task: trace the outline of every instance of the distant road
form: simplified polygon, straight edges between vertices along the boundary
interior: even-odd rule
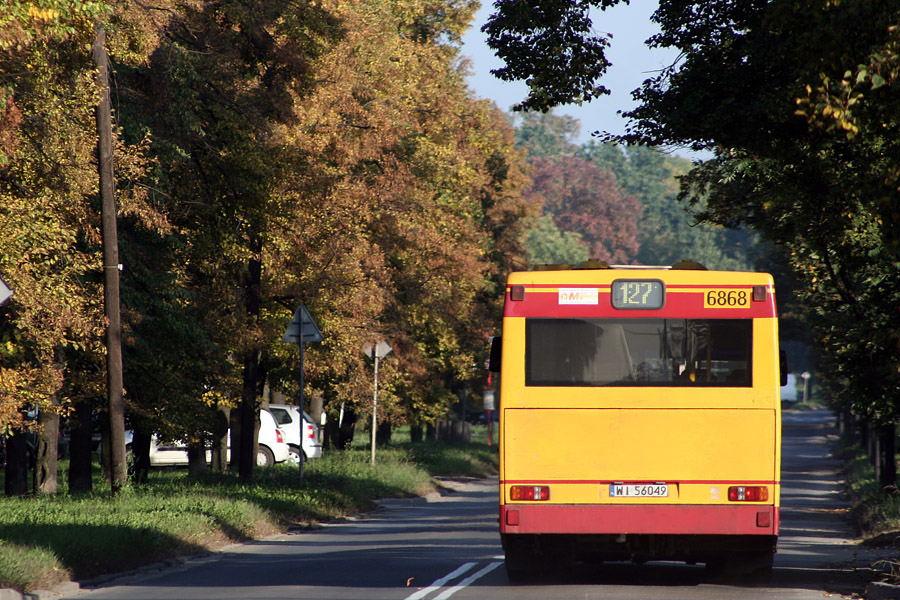
[[[497,529],[497,479],[446,482],[455,491],[436,498],[386,501],[380,510],[357,518],[329,524],[317,530],[281,535],[256,542],[228,547],[210,557],[166,570],[119,579],[102,588],[80,591],[72,600],[116,599],[221,600],[289,599],[294,600],[448,600],[522,600],[753,599],[819,600],[830,595],[848,595],[862,592],[870,564],[879,558],[879,552],[865,551],[855,545],[846,517],[846,504],[841,495],[840,464],[828,455],[833,438],[833,423],[827,411],[786,411],[784,415],[781,536],[772,581],[763,586],[711,579],[703,567],[671,563],[650,563],[640,566],[616,562],[575,574],[567,581],[543,581],[528,585],[510,585],[505,574]]]

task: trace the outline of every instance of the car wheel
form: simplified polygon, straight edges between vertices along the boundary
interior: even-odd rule
[[[273,452],[267,447],[260,445],[258,449],[257,460],[257,466],[264,467],[269,467],[275,465],[275,460]]]
[[[290,446],[289,451],[288,462],[292,464],[299,464],[301,458],[300,451],[294,446]]]

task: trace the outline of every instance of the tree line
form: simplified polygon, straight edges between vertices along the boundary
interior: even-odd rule
[[[746,268],[752,259],[752,240],[711,225],[691,226],[691,218],[676,202],[678,176],[688,174],[691,162],[636,145],[574,144],[578,123],[533,112],[516,121],[467,89],[460,40],[476,9],[476,1],[372,0],[306,2],[7,0],[0,21],[0,271],[15,293],[0,309],[0,426],[6,443],[6,493],[55,493],[58,432],[71,433],[70,490],[91,489],[91,433],[108,429],[104,289],[98,168],[96,111],[100,92],[91,50],[103,33],[110,60],[121,299],[124,394],[128,427],[134,430],[136,480],[146,475],[150,435],[187,442],[198,469],[205,463],[203,450],[222,439],[224,417],[241,441],[233,467],[249,480],[256,457],[251,444],[261,398],[299,399],[300,363],[296,346],[279,342],[296,307],[304,304],[326,336],[322,343],[307,346],[304,392],[315,412],[328,412],[331,441],[339,446],[351,436],[355,415],[366,415],[372,395],[371,367],[360,348],[378,339],[390,340],[394,352],[381,364],[379,404],[386,424],[407,423],[420,433],[466,395],[481,390],[489,336],[497,333],[506,274],[536,262],[572,262],[589,257],[632,263],[666,264],[689,257],[717,268]],[[36,478],[28,482],[29,445]]]
[[[531,168],[532,185],[524,192],[542,211],[527,231],[525,242],[526,255],[531,263],[569,264],[595,258],[614,264],[671,265],[683,259],[695,260],[711,269],[728,270],[753,270],[771,251],[752,232],[730,230],[718,224],[697,222],[696,209],[677,202],[679,179],[692,169],[690,160],[650,147],[592,140],[578,145],[581,122],[569,116],[533,111],[512,116],[517,146],[525,152]]]
[[[296,346],[278,343],[297,305],[306,305],[327,337],[307,350],[306,395],[351,413],[370,396],[371,374],[360,347],[376,338],[390,339],[395,353],[381,375],[387,412],[419,426],[439,416],[461,387],[481,385],[484,348],[499,313],[505,276],[521,253],[520,237],[531,206],[521,193],[528,180],[509,126],[493,104],[475,98],[466,87],[458,39],[473,15],[476,3],[368,0],[353,2],[50,1],[37,3],[9,1],[0,18],[0,267],[15,295],[0,308],[0,424],[6,437],[7,464],[17,466],[31,431],[39,432],[37,492],[54,492],[56,439],[60,414],[72,430],[71,490],[91,486],[81,450],[105,412],[105,355],[95,111],[98,91],[89,49],[102,28],[111,62],[121,281],[125,394],[129,425],[136,433],[184,440],[192,447],[209,446],[218,409],[233,407],[244,430],[253,427],[258,400],[267,388],[296,399],[299,366]],[[6,468],[7,493],[21,493],[29,487],[20,468]],[[240,475],[251,476],[255,453],[246,457],[241,446]]]

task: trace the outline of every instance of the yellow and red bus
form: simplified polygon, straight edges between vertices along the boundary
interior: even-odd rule
[[[501,337],[494,339],[492,369],[500,371],[500,531],[510,578],[528,576],[563,561],[673,560],[750,572],[771,570],[779,526],[781,416],[780,409],[781,361],[773,279],[765,273],[710,271],[688,260],[666,268],[611,267],[596,260],[576,266],[548,267],[508,275]]]

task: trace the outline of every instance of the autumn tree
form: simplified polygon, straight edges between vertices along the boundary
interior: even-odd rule
[[[637,236],[641,205],[632,197],[623,197],[620,193],[616,180],[611,171],[579,158],[562,156],[557,158],[537,158],[532,161],[533,171],[533,186],[530,193],[543,199],[544,213],[552,215],[560,230],[579,233],[590,249],[591,257],[611,262],[630,264],[634,262],[638,247]]]
[[[515,128],[516,143],[517,147],[525,151],[530,158],[552,158],[578,154],[579,146],[576,142],[581,130],[580,120],[567,115],[557,115],[553,113],[526,112],[512,114],[511,119]]]
[[[91,201],[97,190],[93,111],[94,86],[89,54],[83,50],[93,38],[93,21],[104,12],[102,3],[47,2],[38,7],[28,2],[7,2],[0,18],[0,168],[0,270],[16,295],[0,308],[0,427],[8,439],[6,493],[23,494],[28,487],[22,444],[25,429],[39,432],[36,492],[56,492],[56,447],[59,419],[70,404],[63,385],[70,360],[80,352],[101,352],[98,335],[102,330],[100,297],[97,217]],[[28,409],[39,413],[38,422],[25,423],[23,415]]]
[[[579,155],[613,172],[624,194],[637,198],[641,206],[641,215],[638,226],[638,242],[637,263],[649,265],[670,265],[682,259],[692,259],[712,269],[735,270],[751,270],[757,257],[757,242],[748,232],[728,229],[720,225],[709,223],[698,223],[696,215],[705,205],[700,203],[692,208],[678,201],[679,185],[678,178],[688,173],[692,167],[691,161],[675,156],[668,156],[657,149],[645,146],[623,146],[612,143],[598,143],[592,140],[581,148]]]
[[[244,376],[240,398],[240,433],[237,442],[240,476],[246,479],[253,475],[257,402],[263,379],[260,366],[264,345],[259,324],[262,307],[263,250],[268,239],[269,215],[279,211],[278,199],[272,193],[287,163],[270,160],[278,143],[272,130],[292,118],[292,106],[310,88],[309,63],[339,32],[333,17],[316,7],[304,4],[223,2],[209,5],[175,4],[158,25],[158,45],[147,63],[126,73],[129,101],[127,117],[134,129],[145,128],[152,132],[154,157],[167,168],[159,173],[161,190],[169,190],[167,215],[183,236],[184,277],[203,299],[198,303],[215,322],[215,340],[231,353]],[[158,6],[146,6],[147,19],[154,17]]]
[[[0,199],[0,267],[17,294],[3,309],[1,424],[9,431],[26,428],[23,411],[39,404],[42,414],[53,415],[73,404],[81,422],[90,424],[92,403],[102,395],[99,237],[97,223],[93,69],[84,50],[98,24],[106,29],[116,92],[117,180],[121,242],[126,396],[136,449],[146,449],[150,434],[187,441],[201,461],[220,404],[241,407],[239,475],[250,477],[257,402],[266,383],[296,396],[296,353],[278,340],[297,304],[306,304],[326,333],[326,341],[309,351],[308,394],[324,397],[334,415],[339,405],[365,410],[370,378],[359,347],[374,336],[388,337],[397,349],[385,369],[386,406],[395,417],[418,425],[442,415],[461,389],[480,386],[480,364],[500,312],[506,272],[522,264],[523,222],[537,211],[524,197],[524,163],[502,114],[488,102],[473,100],[465,86],[458,39],[474,13],[475,3],[366,0],[315,4],[223,2],[211,4],[155,0],[141,3],[12,5],[0,33]],[[72,490],[90,484],[90,462],[86,470],[69,473]],[[7,484],[21,481],[7,470]]]
[[[584,243],[581,234],[569,231],[560,231],[551,215],[541,215],[535,219],[534,224],[527,234],[526,243],[527,258],[531,264],[577,264],[591,258],[588,246]]]
[[[460,71],[454,65],[459,36],[473,14],[474,4],[464,2],[447,10],[431,4],[370,1],[329,6],[348,27],[344,38],[315,66],[320,84],[305,103],[296,106],[297,124],[283,131],[301,151],[296,154],[302,161],[282,183],[281,195],[294,207],[278,222],[273,249],[270,288],[272,322],[284,327],[294,305],[304,303],[326,333],[326,341],[308,349],[308,395],[322,394],[335,417],[339,406],[369,412],[371,374],[360,349],[363,343],[387,338],[395,349],[382,367],[380,399],[389,415],[419,425],[444,414],[456,388],[480,376],[470,368],[484,349],[499,307],[503,277],[520,255],[521,218],[528,210],[520,195],[525,182],[520,156],[513,149],[512,132],[497,109],[469,97]],[[277,366],[278,385],[288,388],[298,379],[295,373]],[[290,355],[276,348],[282,359],[290,366]]]

